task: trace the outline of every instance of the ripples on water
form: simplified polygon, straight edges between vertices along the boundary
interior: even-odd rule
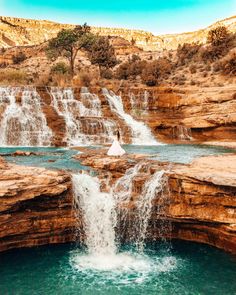
[[[180,294],[194,295],[198,294],[231,295],[236,294],[236,283],[235,279],[236,267],[236,258],[224,252],[208,246],[185,242],[174,242],[171,251],[159,244],[148,245],[143,254],[138,253],[129,245],[123,246],[115,257],[94,257],[87,255],[86,250],[70,245],[45,246],[37,248],[16,250],[0,254],[0,294],[16,294],[20,295],[37,294],[61,295],[86,294],[100,294],[104,295],[117,294],[128,295],[139,294]]]

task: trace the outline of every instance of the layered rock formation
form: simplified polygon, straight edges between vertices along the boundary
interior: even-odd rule
[[[158,193],[153,201],[153,212],[149,226],[149,239],[158,238],[158,227],[161,219],[171,220],[172,224],[171,230],[164,233],[166,237],[205,243],[236,254],[236,159],[235,155],[203,157],[188,165],[175,164],[170,171],[168,163],[161,163],[157,161],[146,160],[144,155],[134,156],[127,155],[121,158],[106,157],[105,151],[84,151],[84,153],[76,156],[82,163],[90,166],[97,171],[102,183],[102,190],[107,191],[112,184],[125,173],[126,169],[135,165],[145,158],[145,164],[133,179],[132,194],[128,207],[131,219],[136,200],[140,198],[143,185],[154,172],[165,169],[168,180],[166,194],[167,204],[161,218],[156,212],[161,204]],[[76,240],[76,229],[82,229],[81,217],[75,214],[71,189],[71,180],[67,173],[59,171],[51,171],[41,168],[32,168],[8,164],[0,158],[0,251],[16,248],[27,247],[46,244],[67,242]]]
[[[217,87],[172,88],[168,87],[142,88],[134,88],[122,89],[122,97],[127,111],[133,110],[133,115],[140,119],[145,121],[149,125],[160,140],[172,142],[176,140],[195,141],[201,142],[218,140],[219,141],[236,141],[236,131],[235,127],[236,121],[236,87],[232,86],[227,86],[223,87],[219,86]],[[148,97],[146,106],[143,105],[143,95],[146,90]],[[132,106],[130,97],[132,93],[134,103]]]
[[[46,244],[67,242],[76,239],[74,234],[76,219],[72,209],[73,202],[70,177],[67,173],[58,171],[50,171],[43,168],[38,168],[26,167],[8,164],[0,158],[0,251],[2,251],[14,248],[28,247]]]
[[[226,156],[213,156],[200,158],[188,165],[174,164],[170,170],[168,164],[155,161],[145,160],[145,165],[133,179],[132,196],[130,203],[128,207],[131,212],[134,209],[136,200],[140,198],[143,185],[150,177],[150,175],[159,170],[165,169],[168,177],[168,186],[166,192],[167,204],[165,210],[164,218],[171,221],[172,226],[170,231],[164,233],[168,238],[180,239],[204,243],[220,248],[236,254],[236,155],[228,155]],[[81,160],[83,164],[90,165],[96,170],[100,171],[101,178],[109,172],[111,173],[110,178],[112,184],[122,175],[121,165],[125,161],[130,164],[130,156],[126,156],[121,160],[114,159],[113,165],[109,164],[107,157],[100,154],[95,157],[95,152],[84,155],[78,155],[77,158]],[[149,227],[149,239],[158,238],[156,229],[159,227],[160,220],[156,213],[161,201],[157,195],[153,202],[153,212]],[[133,159],[132,166],[141,159]],[[117,169],[113,168],[117,165]]]
[[[205,43],[208,31],[214,27],[221,25],[225,25],[230,31],[235,32],[236,30],[236,25],[235,16],[219,21],[204,29],[193,32],[178,34],[155,36],[152,33],[140,30],[133,30],[118,28],[112,28],[92,27],[93,32],[100,35],[121,37],[129,41],[135,42],[137,46],[146,50],[151,50],[153,51],[167,49],[176,49],[179,44],[190,42],[200,42]],[[14,46],[35,45],[44,42],[53,37],[63,28],[73,28],[73,25],[63,24],[53,22],[44,20],[35,20],[1,16],[0,19],[0,45],[5,47]]]
[[[120,87],[117,93],[121,95],[124,106],[126,112],[130,114],[137,120],[144,121],[152,130],[154,134],[160,141],[169,142],[179,142],[236,141],[236,87],[232,86],[218,87],[192,88],[144,87],[135,87]],[[101,88],[95,87],[91,87],[90,92],[97,95],[101,103],[101,109],[102,115],[98,117],[90,116],[81,116],[77,113],[77,119],[81,125],[81,132],[86,136],[98,136],[102,137],[104,133],[104,120],[109,120],[115,123],[121,131],[124,142],[131,143],[131,131],[129,127],[116,113],[111,111],[108,101],[102,93]],[[66,129],[66,125],[65,118],[58,113],[53,105],[51,96],[48,88],[44,87],[37,87],[36,89],[41,98],[42,106],[42,110],[46,118],[48,126],[53,131],[52,145],[66,145],[65,139]],[[74,88],[73,91],[75,100],[81,101],[81,88]],[[3,102],[0,107],[0,119],[2,121],[7,104],[3,98]],[[17,103],[20,103],[20,95]]]
[[[204,157],[196,160],[190,165],[186,167],[181,167],[173,170],[169,178],[169,185],[171,192],[170,199],[170,204],[167,215],[171,218],[173,226],[171,237],[181,239],[206,243],[231,252],[236,254],[236,155],[230,156]]]

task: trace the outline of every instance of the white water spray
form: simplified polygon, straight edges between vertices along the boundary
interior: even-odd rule
[[[119,199],[114,193],[104,193],[100,191],[100,183],[98,179],[85,174],[79,174],[72,177],[75,200],[83,215],[85,238],[85,242],[88,249],[88,255],[84,255],[77,251],[72,253],[72,262],[74,266],[80,270],[95,269],[104,271],[113,270],[124,272],[145,272],[147,273],[153,269],[153,266],[147,258],[143,254],[128,252],[119,253],[117,246],[115,235],[115,228],[117,224],[117,210],[121,202],[130,200],[131,192],[130,187],[132,184],[132,179],[142,165],[138,165],[132,170],[130,169],[125,178],[129,179],[127,188],[128,194],[122,193]],[[144,191],[146,192],[145,197],[149,200],[153,199],[158,186],[162,173],[163,172],[159,172],[157,181],[154,175],[151,180],[146,185]],[[144,240],[146,231],[146,225],[150,217],[151,203],[150,201],[145,200],[145,209],[142,211],[144,214],[140,228],[142,229],[142,236],[139,241]],[[116,186],[117,190],[123,181],[121,181]]]
[[[95,144],[108,143],[111,139],[116,128],[116,124],[112,120],[108,120],[102,117],[101,104],[99,99],[97,95],[91,94],[86,87],[82,87],[81,90],[80,97],[81,101],[75,99],[73,91],[71,88],[63,89],[56,87],[50,88],[50,92],[52,99],[52,105],[55,109],[58,114],[64,118],[66,125],[66,136],[65,141],[70,145],[80,145]]]
[[[109,103],[111,110],[116,113],[119,117],[123,119],[130,128],[132,132],[132,142],[133,144],[142,145],[157,145],[162,143],[158,143],[152,134],[150,129],[142,122],[135,120],[131,115],[126,113],[124,110],[123,103],[121,97],[116,95],[111,91],[106,90],[108,89],[103,89],[103,93],[104,95],[107,99]]]
[[[51,143],[52,131],[47,125],[46,118],[42,110],[41,105],[41,99],[35,88],[31,88],[23,87],[24,88],[18,87],[13,88],[11,87],[0,87],[0,102],[2,105],[6,105],[5,109],[2,115],[2,119],[0,123],[0,145],[8,145],[31,146],[50,146]],[[21,100],[18,103],[17,99]]]
[[[150,179],[146,181],[143,188],[142,193],[136,205],[137,211],[137,218],[136,225],[137,229],[136,232],[137,236],[136,243],[139,249],[139,250],[143,251],[145,243],[145,240],[147,232],[149,221],[151,217],[153,206],[153,201],[156,196],[163,191],[165,183],[164,176],[165,171],[161,170],[154,173]],[[156,212],[157,215],[160,212]]]

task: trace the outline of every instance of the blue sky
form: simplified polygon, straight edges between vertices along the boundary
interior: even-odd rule
[[[155,34],[175,33],[195,30],[201,28],[203,28],[220,19],[232,16],[236,14],[236,0],[142,0],[86,0],[0,0],[0,15],[9,16],[38,19],[46,19],[64,23],[80,24],[86,22],[90,25],[99,26],[134,28],[150,31]]]

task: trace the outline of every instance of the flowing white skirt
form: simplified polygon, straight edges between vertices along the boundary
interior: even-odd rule
[[[125,151],[120,145],[117,139],[114,139],[114,140],[112,144],[107,153],[107,155],[112,156],[120,156],[126,153]]]

